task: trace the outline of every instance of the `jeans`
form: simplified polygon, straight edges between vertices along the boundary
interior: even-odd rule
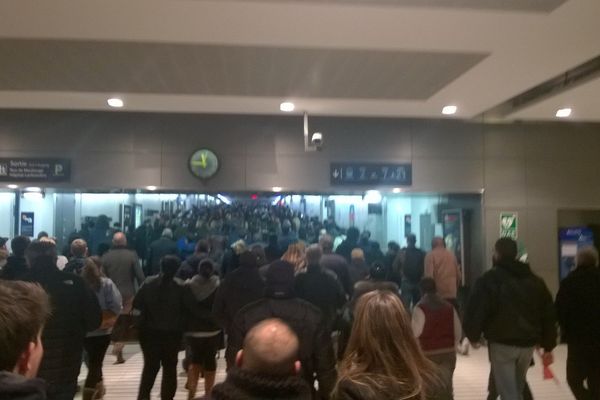
[[[428,359],[438,366],[440,368],[442,381],[444,385],[444,390],[440,400],[453,400],[453,376],[456,365],[457,356],[455,352],[451,353],[446,353],[438,354],[426,355]]]
[[[420,301],[421,295],[419,287],[419,283],[413,283],[404,278],[401,283],[401,290],[400,297],[404,306],[406,311],[410,313],[411,309],[411,302],[413,307]]]
[[[143,353],[144,363],[138,396],[138,400],[148,400],[158,372],[162,365],[162,379],[160,396],[162,400],[172,400],[175,396],[177,385],[177,368],[178,354],[181,343],[182,335],[180,332],[174,332],[150,330],[144,330],[140,335],[140,345]]]
[[[534,347],[520,347],[507,345],[496,343],[489,343],[489,352],[492,374],[493,374],[497,390],[501,400],[523,400],[523,392],[526,381],[526,375],[532,359]]]
[[[85,383],[85,388],[96,388],[96,386],[103,378],[102,367],[105,355],[110,342],[110,335],[98,336],[86,337],[84,341],[84,348],[87,355],[88,374]]]
[[[592,400],[600,399],[600,345],[585,345],[568,343],[567,371],[567,381],[572,392],[577,400]],[[587,388],[584,387],[584,381],[587,381]]]

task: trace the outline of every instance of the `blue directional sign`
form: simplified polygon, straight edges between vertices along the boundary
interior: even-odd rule
[[[330,163],[330,173],[331,185],[375,185],[398,186],[410,186],[412,183],[412,164],[372,163]]]

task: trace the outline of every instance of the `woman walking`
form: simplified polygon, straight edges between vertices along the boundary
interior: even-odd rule
[[[187,307],[190,313],[185,334],[187,344],[190,351],[187,387],[189,391],[188,399],[195,399],[200,374],[204,377],[205,398],[210,398],[215,381],[216,371],[216,355],[222,340],[222,333],[217,321],[212,312],[216,291],[219,285],[219,279],[215,272],[215,268],[211,259],[206,259],[200,262],[197,275],[190,280],[186,281],[185,285],[193,297],[193,303]]]
[[[82,278],[97,297],[102,311],[102,323],[99,329],[88,333],[84,341],[84,348],[87,355],[88,374],[85,383],[83,391],[83,400],[92,400],[104,398],[105,388],[103,384],[103,376],[102,367],[105,355],[111,339],[112,328],[122,308],[122,298],[116,286],[113,281],[103,275],[101,259],[97,255],[86,259],[81,274]]]

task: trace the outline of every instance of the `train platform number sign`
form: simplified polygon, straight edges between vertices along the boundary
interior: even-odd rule
[[[69,159],[37,158],[0,158],[0,182],[64,182],[70,180],[71,172],[71,164]]]
[[[500,212],[500,237],[507,237],[511,238],[515,240],[518,238],[518,212]]]
[[[390,186],[410,186],[412,183],[412,164],[378,163],[330,163],[330,178],[332,186],[341,185],[367,185],[371,186],[375,185]]]

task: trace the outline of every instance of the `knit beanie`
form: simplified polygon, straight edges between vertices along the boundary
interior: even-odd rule
[[[278,298],[289,298],[294,297],[294,281],[295,275],[294,266],[287,261],[279,260],[272,263],[269,267],[266,274],[266,287],[265,292],[267,297]]]

